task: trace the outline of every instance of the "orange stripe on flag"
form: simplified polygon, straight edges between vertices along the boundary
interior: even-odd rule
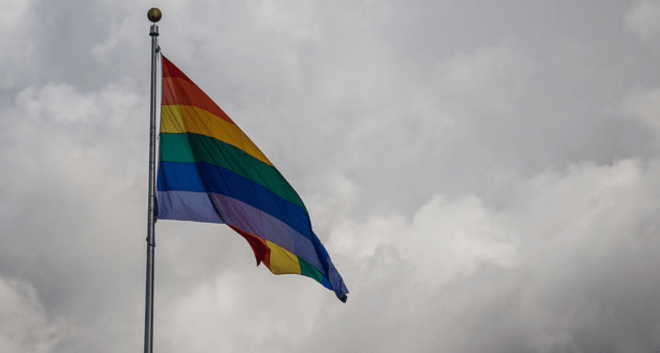
[[[162,105],[172,105],[177,104],[195,106],[205,110],[231,123],[234,123],[222,109],[217,105],[200,89],[193,83],[180,77],[179,77],[169,77],[167,78],[163,78]]]

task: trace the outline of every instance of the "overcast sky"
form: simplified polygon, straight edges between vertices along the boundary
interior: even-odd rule
[[[163,12],[160,41],[162,51],[226,111],[276,165],[305,201],[314,227],[350,290],[346,305],[313,280],[300,276],[274,276],[263,266],[257,267],[248,243],[225,226],[171,221],[157,223],[155,322],[155,352],[305,352],[519,352],[652,353],[660,346],[660,0],[266,1],[0,0],[0,259],[0,353],[142,352],[143,347],[147,195],[150,59],[148,8],[158,6]]]

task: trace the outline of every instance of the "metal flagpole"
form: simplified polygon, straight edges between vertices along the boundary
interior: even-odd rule
[[[152,23],[150,30],[150,35],[152,40],[151,51],[151,85],[150,130],[149,169],[149,181],[148,186],[149,190],[148,203],[147,253],[146,280],[145,321],[145,330],[144,353],[152,353],[153,349],[153,316],[154,284],[154,266],[155,244],[155,223],[156,219],[155,212],[155,186],[156,130],[156,98],[157,76],[158,40],[158,26],[155,24],[161,19],[162,15],[161,11],[157,8],[153,8],[148,11],[148,18]]]

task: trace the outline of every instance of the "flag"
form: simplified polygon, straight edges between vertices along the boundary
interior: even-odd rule
[[[157,186],[157,219],[183,220],[226,224],[246,239],[254,251],[258,264],[263,263],[275,274],[299,274],[313,278],[335,293],[344,302],[348,291],[325,249],[312,229],[308,212],[299,196],[268,159],[223,110],[217,105],[179,69],[163,55],[162,60],[162,96],[159,164]]]

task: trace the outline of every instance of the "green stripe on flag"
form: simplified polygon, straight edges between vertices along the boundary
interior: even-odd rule
[[[276,168],[257,159],[241,149],[208,136],[191,133],[160,133],[160,160],[164,162],[184,162],[188,163],[203,162],[226,168],[264,186],[283,198],[297,205],[306,210],[302,201],[298,195]]]
[[[301,273],[301,275],[307,276],[312,278],[316,280],[320,283],[322,283],[323,276],[320,271],[315,268],[306,261],[298,256],[300,265]]]

